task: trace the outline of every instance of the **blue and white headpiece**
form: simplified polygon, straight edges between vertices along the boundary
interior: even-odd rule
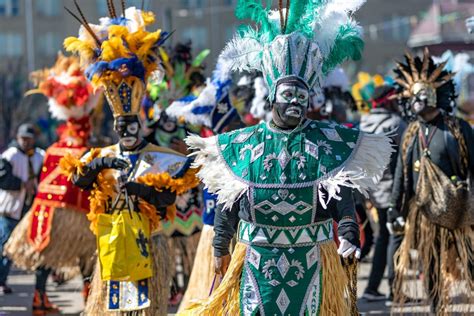
[[[184,120],[187,123],[195,125],[202,125],[209,128],[216,134],[221,132],[232,121],[238,116],[238,112],[233,105],[230,90],[232,83],[230,73],[221,71],[220,63],[218,62],[216,69],[213,73],[212,78],[207,80],[206,86],[202,91],[198,97],[190,102],[184,103],[180,100],[174,101],[166,111],[169,116]]]

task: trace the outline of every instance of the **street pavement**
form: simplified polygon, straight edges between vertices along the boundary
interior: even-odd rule
[[[12,315],[19,316],[27,316],[31,315],[31,305],[34,287],[34,274],[13,270],[9,280],[9,284],[13,289],[14,293],[6,296],[0,296],[0,316]],[[48,293],[52,302],[60,307],[63,315],[79,315],[83,308],[83,300],[81,295],[82,283],[80,277],[60,286],[56,286],[51,282],[48,283]],[[385,301],[375,302],[370,303],[360,298],[358,304],[361,315],[390,315],[390,309],[385,306]],[[361,263],[359,274],[358,290],[359,298],[365,288],[370,270],[370,263]],[[419,315],[424,314],[429,311],[427,306],[405,307],[402,314],[399,309],[395,309],[397,315]],[[388,293],[388,285],[386,279],[384,279],[380,288],[380,293]],[[418,288],[419,293],[419,280],[416,287],[414,283],[412,288]],[[471,315],[474,315],[474,308],[473,306]],[[170,316],[172,314],[170,309]]]

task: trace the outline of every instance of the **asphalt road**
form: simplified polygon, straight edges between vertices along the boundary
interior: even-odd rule
[[[0,316],[10,315],[21,316],[31,315],[31,307],[34,285],[34,275],[30,273],[25,273],[14,269],[9,279],[9,283],[15,293],[8,295],[0,296]],[[51,282],[48,283],[48,291],[51,301],[60,307],[63,315],[79,315],[83,307],[83,300],[81,295],[82,285],[81,279],[77,278],[61,286],[56,286]],[[364,315],[390,315],[390,309],[386,307],[384,301],[371,303],[359,298],[358,304],[360,312]],[[359,276],[358,289],[359,297],[361,296],[367,283],[367,278],[370,268],[370,264],[366,263],[362,263],[360,267]],[[397,315],[426,315],[428,308],[427,306],[404,307],[403,313],[397,313]],[[380,292],[384,293],[388,293],[388,285],[385,279],[381,284]],[[413,283],[411,290],[420,292],[419,282],[415,282],[418,284]],[[474,315],[474,307],[472,307],[472,315]],[[398,312],[401,310],[397,309],[394,311]],[[454,312],[449,315],[456,315]]]

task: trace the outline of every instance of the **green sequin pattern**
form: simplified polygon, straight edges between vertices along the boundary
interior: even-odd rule
[[[219,135],[217,139],[220,152],[227,165],[235,176],[255,187],[297,187],[310,186],[323,177],[328,177],[334,171],[340,168],[348,161],[360,138],[360,134],[358,130],[346,128],[340,125],[307,120],[300,128],[289,133],[269,127],[269,123],[261,123],[255,126],[224,134]]]

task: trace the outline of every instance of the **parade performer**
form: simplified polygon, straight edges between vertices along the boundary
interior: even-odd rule
[[[64,271],[72,277],[79,266],[85,282],[84,295],[88,293],[88,279],[91,275],[95,259],[96,245],[94,235],[90,232],[86,215],[89,210],[88,194],[73,185],[61,172],[59,161],[67,154],[81,156],[86,152],[91,129],[90,115],[101,97],[100,91],[94,94],[91,86],[80,69],[78,57],[66,57],[60,53],[53,68],[33,72],[31,76],[39,88],[30,92],[40,92],[48,98],[49,111],[55,119],[66,121],[64,125],[58,129],[59,140],[51,145],[46,151],[36,197],[30,210],[14,231],[5,249],[5,253],[22,269],[33,270],[43,267]],[[40,299],[35,299],[33,306],[35,308]]]
[[[229,72],[225,73],[221,72],[219,60],[216,69],[213,73],[212,80],[208,80],[206,86],[198,97],[193,101],[186,105],[174,103],[166,110],[169,116],[193,125],[204,126],[208,132],[202,133],[204,137],[219,134],[225,131],[233,130],[243,126],[237,110],[233,104],[242,103],[240,99],[236,99],[232,92],[232,80]],[[212,243],[214,236],[213,228],[214,224],[215,211],[217,204],[217,197],[206,190],[203,193],[204,208],[202,218],[204,224],[196,251],[196,256],[190,277],[188,286],[180,306],[180,310],[184,309],[194,300],[204,299],[208,297],[210,291],[218,286],[219,280],[215,274],[213,260]]]
[[[413,115],[414,121],[410,123],[402,139],[394,180],[391,207],[388,212],[388,229],[394,232],[404,232],[404,238],[396,257],[395,299],[403,303],[404,299],[403,287],[408,271],[419,271],[418,263],[424,272],[423,285],[433,313],[445,314],[450,301],[450,293],[454,288],[467,295],[472,305],[473,274],[473,261],[474,257],[472,241],[473,208],[471,194],[467,183],[474,167],[474,140],[470,126],[465,121],[453,117],[456,96],[453,80],[454,73],[444,70],[445,63],[435,64],[426,48],[422,58],[405,55],[406,63],[399,63],[395,70],[399,91],[398,96]],[[415,261],[409,256],[413,249],[419,254]]]
[[[230,42],[220,56],[232,70],[262,70],[269,92],[272,109],[272,120],[255,126],[208,138],[189,136],[186,141],[195,152],[195,165],[202,167],[198,174],[210,192],[217,194],[220,210],[216,210],[214,247],[216,268],[224,277],[221,284],[207,300],[197,303],[182,314],[253,315],[348,315],[357,313],[355,306],[347,304],[346,298],[355,294],[347,292],[348,281],[339,254],[346,258],[359,253],[358,225],[355,221],[352,188],[364,192],[373,187],[382,174],[392,151],[389,139],[383,135],[370,135],[334,124],[312,121],[305,118],[310,90],[320,88],[320,76],[330,70],[348,57],[359,58],[363,43],[360,37],[360,28],[350,19],[349,12],[353,12],[364,2],[360,1],[329,1],[322,3],[311,1],[290,1],[285,11],[280,0],[278,11],[274,12],[263,8],[260,1],[238,1],[237,18],[251,18],[259,24],[259,29],[248,28]],[[340,246],[336,249],[332,227],[333,217],[338,221]],[[229,251],[229,244],[235,233],[238,241],[231,257]],[[353,273],[347,273],[351,278],[351,290],[355,289]]]
[[[184,123],[166,114],[166,110],[172,103],[180,105],[187,104],[196,98],[204,87],[205,81],[202,64],[209,53],[207,49],[202,51],[193,59],[191,52],[192,47],[190,42],[183,44],[179,42],[169,54],[165,49],[160,49],[160,55],[163,62],[164,78],[150,78],[147,87],[148,93],[143,102],[143,106],[146,116],[147,128],[152,130],[146,139],[154,144],[173,149],[183,154],[188,154],[186,145],[183,140],[190,133],[198,133],[202,127]],[[195,188],[177,198],[176,204],[177,210],[175,220],[163,222],[163,234],[169,237],[170,248],[173,253],[172,257],[184,268],[180,271],[173,269],[173,282],[171,292],[170,305],[178,305],[185,291],[191,271],[202,226],[202,189]]]
[[[86,73],[94,88],[102,88],[114,115],[114,128],[120,138],[117,144],[101,149],[95,148],[80,159],[67,155],[61,162],[61,166],[77,186],[91,191],[91,207],[88,217],[91,222],[91,229],[97,235],[98,253],[98,263],[86,309],[86,315],[104,315],[108,312],[120,312],[149,315],[167,315],[171,263],[166,241],[161,235],[151,236],[159,227],[160,220],[165,218],[172,219],[176,211],[174,204],[176,195],[182,194],[198,184],[194,169],[189,169],[190,160],[177,152],[148,143],[141,136],[139,114],[141,104],[145,91],[145,83],[158,64],[158,49],[168,37],[168,33],[160,31],[150,32],[145,28],[155,22],[152,12],[144,12],[133,7],[126,9],[122,1],[122,14],[118,14],[112,0],[109,5],[110,17],[102,18],[99,25],[88,24],[76,2],[82,26],[79,32],[79,38],[71,37],[64,40],[66,49],[80,54],[82,63],[87,67]]]

